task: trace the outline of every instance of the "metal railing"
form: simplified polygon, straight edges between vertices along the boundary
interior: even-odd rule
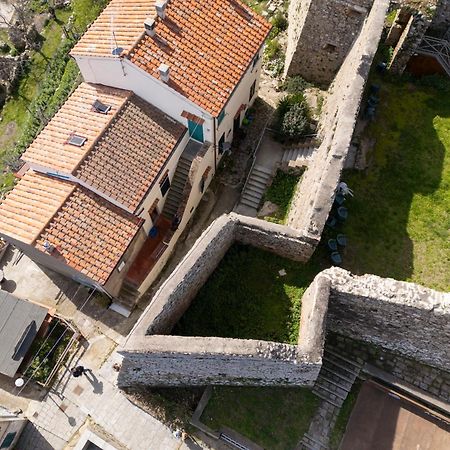
[[[429,36],[425,36],[422,41],[417,50],[417,53],[432,56],[436,58],[440,63],[448,75],[450,76],[450,42],[444,39],[440,39],[433,37]]]

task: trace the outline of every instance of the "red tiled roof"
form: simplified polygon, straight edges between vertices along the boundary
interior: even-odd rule
[[[140,219],[111,204],[95,194],[82,187],[76,187],[61,208],[38,238],[35,245],[38,249],[44,251],[43,243],[47,241],[55,246],[54,256],[62,258],[70,266],[101,284],[105,283],[118,263],[142,224]]]
[[[166,9],[166,18],[157,20],[155,37],[144,35],[130,53],[130,58],[132,62],[155,77],[159,77],[158,67],[163,63],[170,67],[170,80],[168,84],[190,100],[217,117],[270,31],[271,25],[239,0],[170,0]]]
[[[74,189],[75,185],[28,170],[18,182],[12,191],[10,191],[0,205],[0,232],[27,244],[32,244],[41,232]]]
[[[131,92],[93,84],[82,83],[72,94],[47,125],[22,155],[24,161],[41,165],[50,168],[68,173],[72,173],[93,146],[98,138],[131,95]],[[98,99],[111,106],[111,110],[105,115],[94,111],[91,105]],[[79,148],[66,142],[73,133],[87,138],[86,142]]]
[[[111,51],[114,46],[111,29],[114,28],[118,45],[128,52],[130,60],[153,76],[159,78],[158,68],[163,63],[170,67],[170,80],[168,85],[190,100],[215,116],[219,114],[249,65],[270,31],[270,24],[239,0],[169,0],[164,19],[157,18],[155,38],[144,34],[144,22],[146,18],[154,16],[154,0],[141,0],[134,13],[134,0],[111,0],[110,4],[80,40],[70,54],[75,55],[112,57]],[[110,22],[113,15],[115,22]]]
[[[134,95],[127,102],[116,116],[111,124],[80,166],[75,175],[80,179],[119,202],[133,212],[145,195],[181,137],[185,133],[186,128],[168,117],[159,110]]]
[[[140,37],[144,31],[144,22],[147,17],[151,17],[155,15],[154,0],[112,0],[99,16],[88,29],[71,51],[71,55],[80,55],[112,57],[112,51],[116,48],[130,49]]]

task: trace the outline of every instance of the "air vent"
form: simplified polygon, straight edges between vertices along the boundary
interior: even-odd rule
[[[87,138],[76,134],[71,134],[67,142],[69,144],[79,147],[83,146],[84,144],[87,140]]]
[[[106,114],[111,110],[111,106],[109,105],[104,104],[104,103],[97,99],[96,99],[93,104],[93,109],[97,112],[102,114]]]

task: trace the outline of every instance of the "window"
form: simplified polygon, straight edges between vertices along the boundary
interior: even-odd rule
[[[260,58],[259,52],[254,58],[252,64],[252,70],[255,67],[258,62]]]
[[[16,432],[12,432],[7,434],[0,447],[0,449],[5,449],[10,447],[13,442],[15,438],[17,433]]]
[[[218,123],[219,126],[220,124],[224,118],[225,116],[225,110],[222,110],[222,111],[219,115],[217,119]]]
[[[87,138],[76,134],[71,134],[73,135],[70,135],[68,140],[67,143],[75,146],[80,147],[84,145],[84,144],[87,140]]]
[[[127,264],[125,263],[127,262],[123,261],[119,264],[118,268],[118,272],[121,272],[125,266]]]
[[[329,43],[324,46],[324,49],[330,53],[332,53],[336,51],[337,50],[337,46],[331,43]]]
[[[170,187],[170,180],[167,172],[166,175],[165,175],[160,183],[160,188],[162,196],[164,197]]]
[[[256,84],[256,80],[255,80],[252,85],[250,89],[249,102],[251,101],[255,94]]]
[[[156,199],[153,203],[149,210],[149,214],[152,221],[154,224],[157,219],[159,215],[158,205],[159,201],[159,199]]]
[[[104,104],[104,103],[97,99],[96,99],[93,104],[93,107],[95,111],[102,114],[106,114],[111,110],[111,106],[109,105]]]

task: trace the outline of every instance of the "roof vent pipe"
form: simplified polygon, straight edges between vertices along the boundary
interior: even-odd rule
[[[144,24],[145,30],[147,35],[152,36],[154,36],[156,31],[155,32],[156,23],[154,18],[150,17],[146,19],[145,18]]]
[[[158,68],[161,80],[166,83],[169,81],[170,75],[170,67],[167,65],[163,63]]]
[[[158,0],[155,4],[155,8],[158,16],[162,19],[166,18],[165,17],[165,11],[168,1],[169,0]]]

